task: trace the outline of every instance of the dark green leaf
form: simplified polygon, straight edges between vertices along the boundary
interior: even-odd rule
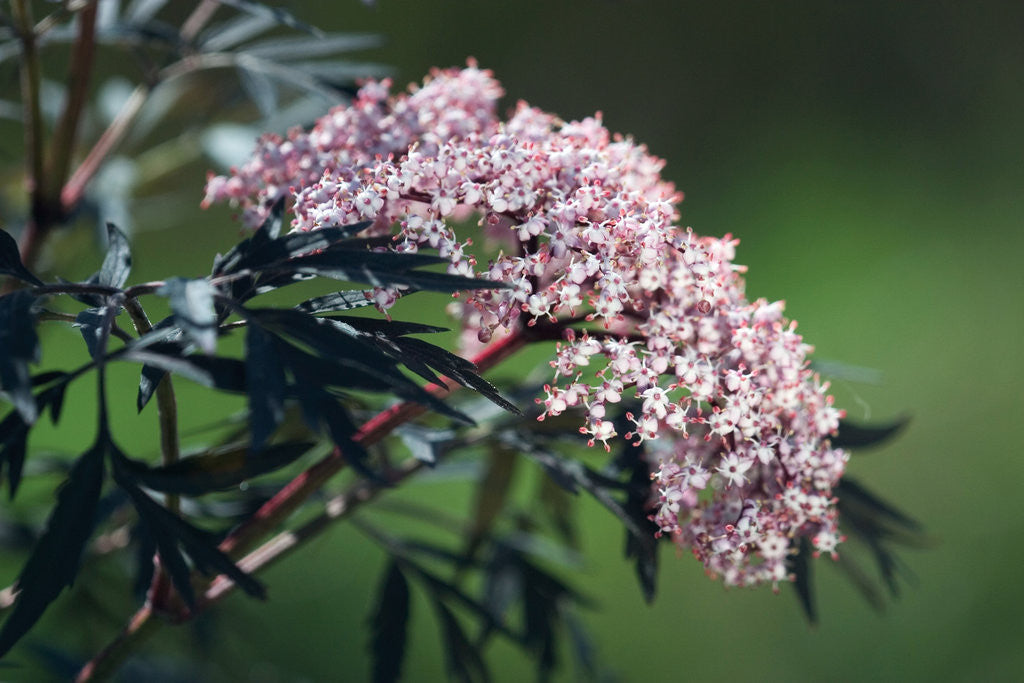
[[[47,522],[46,529],[40,537],[19,576],[17,584],[19,592],[14,608],[0,630],[0,657],[7,653],[20,638],[28,632],[52,601],[61,593],[65,586],[71,586],[77,574],[82,553],[95,525],[96,513],[104,477],[104,457],[110,445],[102,433],[97,443],[77,460],[57,495],[57,502]]]
[[[32,387],[28,364],[38,362],[40,350],[38,338],[35,328],[36,318],[33,308],[35,298],[30,291],[20,290],[0,297],[0,385],[27,423],[31,424],[35,422],[37,415],[36,401],[32,393]]]
[[[315,445],[311,442],[293,442],[269,446],[260,451],[252,452],[243,446],[233,446],[212,450],[204,454],[186,457],[173,464],[157,467],[150,467],[139,461],[127,460],[125,465],[135,481],[149,489],[167,493],[194,496],[233,488],[247,480],[276,470],[289,465]]]
[[[13,500],[20,482],[22,469],[26,454],[29,426],[25,422],[19,412],[13,410],[0,424],[0,473],[6,463],[9,498]]]
[[[807,619],[812,625],[817,623],[817,617],[812,580],[812,573],[810,560],[812,553],[812,547],[807,537],[800,537],[798,553],[788,556],[786,563],[790,572],[794,577],[794,583],[796,594]]]
[[[108,249],[96,279],[97,284],[119,288],[126,282],[130,272],[132,261],[129,243],[125,234],[112,223],[107,223]]]
[[[217,317],[214,306],[215,289],[206,278],[190,279],[175,277],[167,280],[157,293],[168,298],[176,323],[197,345],[204,353],[211,354],[216,350],[217,332]]]
[[[7,231],[0,229],[0,274],[9,275],[33,285],[40,286],[45,284],[27,269],[21,259],[17,242]]]
[[[440,599],[435,598],[433,602],[441,628],[441,633],[443,637],[443,649],[445,653],[447,671],[451,678],[466,682],[481,681],[490,681],[490,676],[482,657],[480,653],[469,640],[456,618]]]
[[[909,423],[909,418],[901,418],[890,423],[876,426],[867,426],[855,424],[845,420],[841,420],[837,435],[831,439],[832,446],[836,448],[853,449],[868,448],[878,445],[894,436]]]
[[[249,324],[246,336],[246,382],[249,401],[251,438],[253,450],[259,450],[284,418],[284,404],[286,389],[285,371],[273,337],[257,324]]]
[[[377,606],[371,621],[372,633],[370,647],[373,660],[372,679],[375,683],[389,683],[400,679],[406,649],[408,625],[410,610],[410,595],[408,583],[397,562],[392,561],[379,591]]]

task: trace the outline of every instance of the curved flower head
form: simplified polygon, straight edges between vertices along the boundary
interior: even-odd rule
[[[286,138],[263,137],[252,159],[229,176],[209,179],[206,201],[231,201],[243,209],[242,221],[255,226],[278,197],[291,195],[296,231],[371,220],[373,234],[393,234],[393,249],[409,253],[431,248],[448,260],[451,273],[511,283],[510,289],[469,291],[454,308],[462,323],[468,350],[537,323],[562,325],[568,333],[552,362],[555,376],[538,402],[551,417],[574,407],[583,410],[580,430],[592,445],[622,438],[647,443],[652,475],[652,521],[731,585],[776,583],[787,578],[785,562],[797,538],[808,537],[819,552],[833,553],[840,538],[832,489],[843,474],[848,454],[829,445],[841,415],[808,365],[809,348],[783,315],[783,304],[745,298],[743,267],[734,263],[736,239],[703,237],[676,225],[681,194],[660,174],[665,163],[628,137],[610,134],[599,115],[571,123],[520,102],[507,119],[498,119],[496,103],[503,91],[491,74],[472,63],[467,68],[436,71],[421,86],[391,97],[389,81],[366,83],[352,105],[333,109],[309,131],[292,130]],[[472,241],[458,236],[459,221],[475,215],[487,234],[502,239],[507,248],[485,264],[474,255]],[[610,417],[622,398],[636,399],[640,412],[627,414],[632,430],[618,435]],[[398,292],[384,292],[375,300],[383,309],[394,302]],[[589,331],[576,333],[568,325],[586,325]]]

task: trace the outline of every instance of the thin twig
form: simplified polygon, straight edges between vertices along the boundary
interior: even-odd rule
[[[88,98],[88,89],[95,51],[95,30],[98,2],[94,1],[86,5],[78,17],[78,31],[70,60],[66,102],[51,139],[45,173],[46,182],[43,191],[43,198],[48,204],[61,208],[61,190],[68,176],[75,145],[79,123]]]
[[[156,394],[161,446],[162,465],[168,466],[178,462],[180,455],[180,448],[177,404],[170,373],[166,373],[156,387]],[[154,555],[154,575],[147,599],[156,611],[165,611],[173,590],[173,585],[168,574],[160,567],[158,556]],[[141,336],[151,332],[153,328],[141,304],[135,299],[128,299],[124,307],[131,317],[137,332]],[[165,507],[176,515],[180,509],[180,500],[177,495],[165,494]]]

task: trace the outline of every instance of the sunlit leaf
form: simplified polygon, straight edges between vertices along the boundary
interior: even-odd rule
[[[107,223],[106,227],[108,238],[108,248],[103,262],[97,275],[96,282],[101,285],[119,288],[123,286],[129,276],[132,263],[132,259],[128,240],[126,235],[112,223]]]
[[[201,350],[210,355],[216,350],[217,332],[217,317],[214,307],[214,299],[216,291],[210,281],[204,278],[190,279],[177,277],[167,279],[157,294],[168,297],[176,324],[194,341]]]

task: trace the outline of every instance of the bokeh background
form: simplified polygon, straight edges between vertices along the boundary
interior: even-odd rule
[[[853,420],[878,422],[909,414],[910,426],[886,446],[854,457],[849,473],[926,524],[930,545],[901,554],[912,579],[883,615],[871,610],[827,559],[816,562],[821,624],[808,628],[790,588],[728,591],[707,579],[692,558],[663,553],[657,602],[646,606],[621,550],[621,528],[606,512],[585,502],[580,509],[585,561],[571,577],[598,605],[584,614],[600,662],[623,680],[857,681],[862,680],[1019,680],[1024,674],[1024,514],[1024,460],[1020,446],[1024,280],[1019,263],[1024,245],[1024,3],[708,3],[659,1],[379,2],[289,3],[295,14],[324,29],[377,33],[387,42],[359,56],[391,66],[396,84],[418,81],[433,66],[461,66],[470,55],[495,72],[507,91],[506,109],[520,98],[569,120],[601,111],[610,130],[631,134],[668,162],[665,172],[685,193],[681,222],[704,234],[739,236],[750,296],[783,299],[819,358],[873,370],[834,379],[834,392]],[[209,637],[165,631],[146,652],[193,658],[196,676],[212,680],[289,681],[363,680],[367,675],[366,620],[384,558],[362,535],[342,525],[266,574],[272,600],[265,606],[234,596],[203,624]],[[198,211],[206,160],[167,177],[166,182],[192,187],[195,203],[137,206],[136,278],[205,272],[214,249],[226,249],[237,236],[226,211]],[[40,634],[94,648],[114,632],[108,618],[126,614],[120,606],[79,604],[47,618]],[[414,627],[406,673],[409,681],[442,679],[443,665],[428,605],[414,604]],[[464,514],[470,499],[467,485],[426,478],[401,493]],[[491,654],[497,681],[532,678],[532,665],[510,648],[496,647]],[[51,449],[90,432],[87,420],[52,435]],[[184,416],[198,425],[210,412],[197,391]],[[129,447],[146,449],[145,417],[137,433],[118,434]],[[82,637],[83,620],[97,619],[96,632]],[[574,680],[568,656],[557,679]],[[4,563],[6,578],[14,578],[17,564]]]

